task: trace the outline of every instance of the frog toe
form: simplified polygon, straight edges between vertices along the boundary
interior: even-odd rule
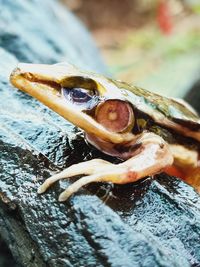
[[[79,175],[85,174],[86,175],[90,175],[97,171],[95,170],[102,169],[106,166],[106,167],[112,165],[112,164],[104,160],[100,159],[94,159],[89,161],[76,164],[73,165],[67,168],[59,173],[52,176],[46,180],[45,181],[38,189],[38,194],[42,194],[43,193],[53,184],[57,181],[62,180],[60,179],[65,179]]]
[[[78,180],[70,185],[65,191],[60,194],[59,199],[60,202],[66,201],[70,196],[76,192],[81,188],[86,185],[93,182],[108,182],[119,183],[126,171],[124,168],[120,168],[117,166],[116,165],[114,169],[108,168],[102,172],[102,171],[99,173],[83,177]]]

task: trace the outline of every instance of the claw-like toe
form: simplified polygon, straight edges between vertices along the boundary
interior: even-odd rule
[[[103,169],[104,166],[107,167],[114,165],[102,159],[92,159],[92,160],[85,162],[78,163],[71,166],[59,173],[54,175],[46,180],[38,189],[38,194],[41,194],[45,192],[51,185],[57,181],[68,178],[73,177],[79,175],[83,175],[83,174],[87,175],[91,175],[98,170]]]
[[[59,202],[63,202],[67,200],[74,192],[72,188],[70,186],[66,189],[68,190],[66,190],[60,194],[59,199],[58,198]]]
[[[63,179],[63,176],[59,174],[55,175],[51,177],[46,180],[45,181],[38,189],[38,194],[41,194],[45,192],[52,184],[61,179]]]
[[[38,188],[37,193],[40,194],[41,194],[45,192],[47,188],[44,184],[44,183]]]
[[[59,199],[60,202],[66,201],[70,196],[76,192],[82,187],[87,184],[94,182],[96,182],[101,181],[100,177],[102,176],[98,175],[89,175],[91,176],[86,176],[81,178],[69,186],[65,191],[60,194]]]

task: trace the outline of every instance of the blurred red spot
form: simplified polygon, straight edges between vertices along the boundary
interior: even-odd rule
[[[166,35],[171,33],[172,29],[172,21],[170,12],[169,3],[165,0],[160,0],[158,6],[157,20],[160,28],[163,33],[166,34]]]

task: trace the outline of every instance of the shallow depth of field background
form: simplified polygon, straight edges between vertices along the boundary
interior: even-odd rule
[[[116,78],[139,85],[145,88],[168,96],[179,97],[184,97],[191,83],[200,76],[200,0],[100,0],[62,0],[74,13],[80,17],[92,33],[108,67],[110,73]]]

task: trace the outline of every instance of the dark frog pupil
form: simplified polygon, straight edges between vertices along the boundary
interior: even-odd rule
[[[77,88],[78,89],[73,89],[71,95],[71,96],[75,102],[88,102],[91,98],[91,97],[87,92],[86,90]]]
[[[66,98],[72,102],[75,103],[86,103],[91,100],[94,93],[93,91],[81,88],[62,88],[63,93],[65,97]]]

